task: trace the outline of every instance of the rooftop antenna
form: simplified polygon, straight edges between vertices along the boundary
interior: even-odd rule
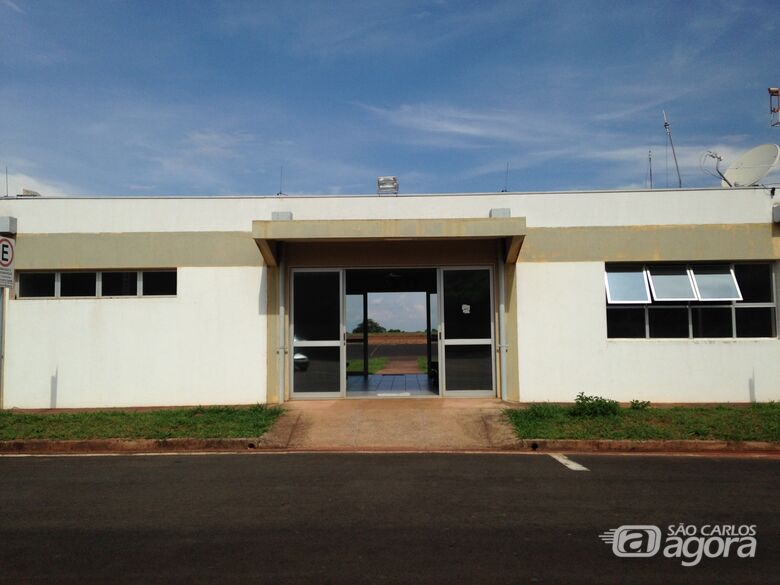
[[[664,127],[666,131],[668,137],[668,141],[671,148],[674,160],[676,170],[678,178],[678,188],[682,188],[682,184],[680,172],[675,150],[672,139],[671,125],[668,121],[667,116],[664,110],[662,110],[664,121]]]
[[[730,180],[721,172],[719,168],[719,164],[723,161],[723,157],[716,152],[712,151],[707,151],[704,156],[704,159],[702,159],[702,169],[703,167],[703,160],[707,158],[713,158],[715,161],[715,170],[717,174],[721,179],[722,183],[722,186],[726,186],[731,187],[733,186]],[[709,171],[705,171],[711,174],[713,174]]]
[[[283,188],[283,165],[281,165],[280,168],[280,180],[279,191],[276,196],[282,196],[284,195]]]
[[[649,187],[652,191],[653,187],[653,183],[652,160],[652,151],[650,148],[648,151],[648,169],[649,183]]]
[[[774,127],[780,126],[780,88],[776,87],[770,87],[768,90],[770,102],[770,125]]]
[[[5,182],[6,186],[5,195],[7,198],[9,195],[9,191],[8,172],[8,168],[6,164],[5,169],[5,177],[6,181]]]
[[[509,166],[510,164],[508,160],[506,164],[505,179],[504,186],[501,192],[507,192],[508,190],[508,182]]]

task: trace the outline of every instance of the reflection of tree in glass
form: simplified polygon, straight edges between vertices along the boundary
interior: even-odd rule
[[[367,333],[385,333],[386,329],[375,321],[369,318],[366,322],[367,326]],[[363,333],[364,329],[364,322],[362,321],[353,329],[352,333]]]

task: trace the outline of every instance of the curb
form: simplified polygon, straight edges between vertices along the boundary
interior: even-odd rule
[[[710,453],[714,452],[735,453],[751,453],[780,454],[780,443],[756,441],[683,440],[569,440],[547,439],[527,439],[518,441],[517,447],[508,447],[513,450],[550,451],[585,452],[617,452],[628,453],[663,452],[676,453],[680,452],[691,453]]]
[[[422,453],[449,452],[535,452],[630,453],[636,454],[647,453],[753,454],[780,455],[780,443],[751,441],[652,440],[644,441],[618,440],[572,440],[534,439],[520,440],[515,443],[489,448],[474,447],[466,448],[431,447],[415,449],[390,445],[365,447],[352,446],[329,446],[301,449],[291,448],[288,441],[280,440],[278,436],[265,436],[257,438],[226,438],[204,439],[175,438],[169,439],[134,439],[54,440],[37,439],[29,440],[0,441],[0,454],[74,454],[131,453],[222,452],[295,451],[352,453],[369,452],[392,452],[397,451]]]

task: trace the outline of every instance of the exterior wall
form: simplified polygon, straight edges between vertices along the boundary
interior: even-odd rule
[[[524,402],[545,401],[573,401],[578,392],[594,394],[622,401],[635,399],[659,402],[739,402],[780,400],[780,339],[739,339],[717,340],[693,339],[668,340],[658,339],[607,339],[603,262],[561,262],[557,263],[521,263],[517,265],[518,329],[518,353],[520,373],[520,400]]]
[[[517,265],[507,272],[507,294],[510,349],[518,359],[518,368],[509,360],[509,398],[525,401],[570,401],[581,391],[627,400],[642,399],[666,402],[780,400],[780,340],[607,340],[603,277],[604,261],[780,259],[780,229],[771,221],[773,201],[767,188],[569,193],[518,193],[381,197],[253,197],[2,199],[0,214],[18,217],[17,269],[85,269],[178,267],[177,298],[14,300],[8,303],[4,408],[252,403],[275,399],[276,317],[267,312],[278,304],[273,291],[268,304],[267,288],[272,275],[265,269],[251,233],[253,220],[270,220],[274,211],[291,211],[295,220],[366,219],[486,218],[491,208],[510,208],[512,217],[525,217],[528,230]],[[477,242],[431,243],[443,258],[421,260],[418,242],[397,242],[391,245],[308,245],[296,258],[301,265],[312,263],[311,251],[339,265],[395,264],[392,257],[404,257],[403,263],[448,264],[455,253],[481,254]]]
[[[20,233],[213,232],[250,231],[252,220],[270,220],[273,211],[291,211],[295,220],[357,219],[376,218],[402,219],[487,217],[490,208],[510,208],[512,217],[526,217],[528,227],[542,227],[723,224],[771,223],[773,201],[767,188],[595,192],[581,193],[517,193],[380,197],[257,197],[123,198],[11,198],[0,201],[0,215],[18,216]]]
[[[241,404],[266,402],[266,306],[265,269],[257,267],[229,268],[185,268],[178,269],[178,295],[170,298],[141,297],[102,299],[28,299],[11,301],[8,306],[4,408],[42,408],[177,405]]]

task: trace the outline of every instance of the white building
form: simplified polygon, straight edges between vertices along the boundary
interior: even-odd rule
[[[572,401],[579,391],[625,401],[635,399],[662,402],[739,402],[780,400],[780,341],[777,336],[777,263],[780,258],[780,224],[773,223],[773,191],[760,188],[343,197],[7,198],[0,200],[0,215],[17,217],[16,284],[5,304],[5,354],[2,407],[46,408],[259,403],[312,398],[409,394],[424,396],[499,396],[511,401]],[[346,324],[348,308],[366,307],[368,295],[383,292],[413,292],[424,296],[428,322],[419,392],[380,392],[381,372],[369,376],[367,337]]]

